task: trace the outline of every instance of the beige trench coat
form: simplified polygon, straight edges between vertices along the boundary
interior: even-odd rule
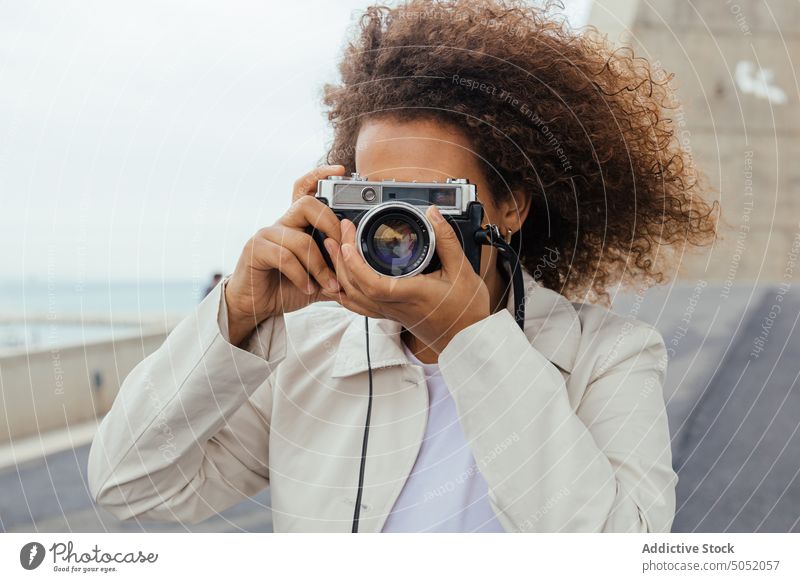
[[[359,470],[368,387],[364,319],[329,301],[262,322],[242,349],[229,343],[223,290],[227,277],[169,335],[163,345],[128,374],[111,409],[102,422],[90,450],[88,476],[90,489],[98,504],[120,518],[198,522],[270,486],[274,531],[350,532]],[[461,331],[439,356],[440,370],[453,397],[465,436],[488,487],[491,507],[506,531],[571,532],[669,531],[674,517],[676,476],[671,465],[670,439],[662,392],[667,356],[662,337],[654,328],[596,305],[573,303],[525,275],[526,309],[524,334],[512,317],[513,305]],[[402,347],[398,322],[370,319],[370,345],[375,391],[359,531],[379,532],[414,465],[426,424],[429,395],[422,370],[408,361]]]

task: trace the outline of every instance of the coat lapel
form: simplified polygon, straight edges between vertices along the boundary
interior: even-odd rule
[[[566,373],[571,373],[575,364],[582,332],[580,319],[573,304],[561,294],[543,286],[523,269],[525,292],[525,321],[524,332],[531,344],[535,348],[550,361]],[[513,297],[510,297],[507,309],[513,313]]]

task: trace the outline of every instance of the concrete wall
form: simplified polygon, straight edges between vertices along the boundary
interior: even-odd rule
[[[675,74],[673,82],[683,105],[672,117],[680,140],[691,150],[696,165],[707,175],[712,191],[707,198],[720,201],[724,221],[720,240],[713,251],[683,258],[683,277],[689,280],[704,279],[710,282],[728,284],[742,281],[779,282],[798,278],[790,264],[800,231],[800,115],[798,108],[800,93],[800,4],[795,0],[744,0],[692,2],[640,2],[632,12],[629,0],[595,0],[589,23],[610,27],[610,39],[618,40],[619,33],[609,22],[626,23],[629,31],[621,37],[641,56]]]
[[[108,411],[122,382],[133,367],[160,346],[166,337],[167,331],[152,331],[136,337],[13,355],[0,358],[0,443],[37,434],[100,417]]]

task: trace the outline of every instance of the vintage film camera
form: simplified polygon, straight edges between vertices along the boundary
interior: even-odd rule
[[[339,219],[347,218],[356,225],[356,246],[367,264],[379,274],[395,277],[404,277],[433,272],[441,268],[441,263],[435,251],[436,242],[434,229],[424,213],[428,205],[437,205],[445,218],[454,228],[465,254],[476,273],[480,272],[481,243],[476,233],[482,230],[483,206],[476,199],[476,187],[464,178],[448,179],[444,182],[400,182],[392,180],[371,181],[354,173],[351,177],[333,176],[318,181],[316,197],[331,208]],[[308,231],[316,241],[327,263],[333,268],[330,258],[322,243],[326,236],[310,226]]]

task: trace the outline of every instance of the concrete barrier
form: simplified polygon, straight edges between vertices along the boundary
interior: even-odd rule
[[[0,357],[0,444],[101,417],[109,410],[123,380],[134,367],[163,343],[169,330],[147,331],[125,338],[17,354]]]

